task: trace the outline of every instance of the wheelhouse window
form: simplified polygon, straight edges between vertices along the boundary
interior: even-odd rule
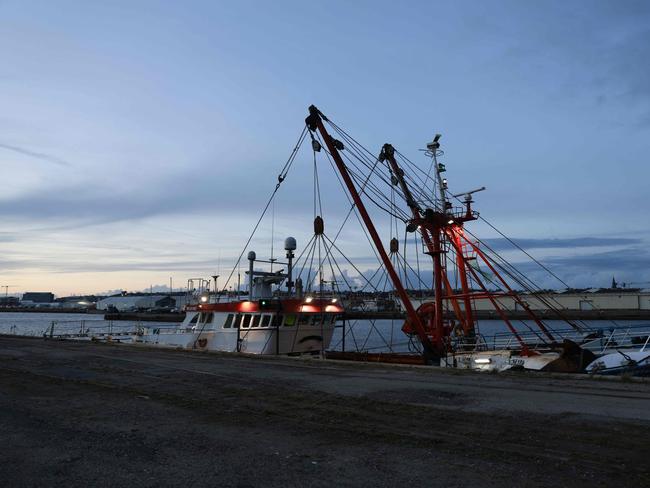
[[[312,317],[308,314],[301,314],[299,317],[298,322],[298,326],[307,325],[310,323]]]
[[[242,319],[241,326],[243,328],[249,328],[250,326],[252,316],[248,314],[244,314]]]
[[[211,312],[202,312],[200,315],[200,323],[207,324],[208,324],[212,323],[214,316],[215,315]]]
[[[199,314],[195,314],[192,318],[189,323],[192,324],[196,324],[199,318]]]
[[[296,322],[296,315],[292,314],[286,314],[284,320],[284,326],[294,326]]]
[[[223,328],[231,328],[233,322],[234,316],[234,314],[228,314],[228,315],[223,326]]]
[[[251,326],[256,328],[260,326],[259,325],[261,317],[260,315],[253,315],[252,317]]]
[[[276,328],[281,326],[283,319],[283,315],[281,314],[275,314],[277,315],[273,315],[271,325],[271,327]]]
[[[271,315],[270,315],[267,314],[262,316],[261,327],[264,328],[268,327],[270,325],[271,321]]]

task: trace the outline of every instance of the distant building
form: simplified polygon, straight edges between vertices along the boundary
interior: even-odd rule
[[[560,293],[543,293],[535,294],[523,293],[519,295],[529,309],[536,311],[546,311],[550,309],[549,302],[558,309],[577,310],[600,310],[604,311],[613,310],[650,310],[650,293],[643,290],[625,290],[619,287],[615,290],[609,289],[595,289],[573,290]],[[503,309],[510,310],[523,310],[521,304],[511,297],[499,297],[498,301]],[[478,311],[494,310],[494,306],[488,299],[480,298],[474,300],[474,309]],[[433,301],[433,297],[413,298],[414,305],[419,306],[422,301]]]
[[[53,293],[49,292],[25,292],[22,297],[22,302],[29,302],[35,304],[42,304],[53,303],[55,298]]]
[[[17,297],[9,296],[2,296],[4,297],[0,297],[0,306],[3,307],[14,307],[19,306],[20,301]]]
[[[154,309],[170,309],[179,308],[185,304],[185,296],[155,295],[148,295],[137,295],[115,296],[104,298],[98,301],[96,306],[98,310],[117,311],[140,311]]]

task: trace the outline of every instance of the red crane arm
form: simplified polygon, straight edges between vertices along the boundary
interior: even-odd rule
[[[310,114],[306,120],[308,128],[313,132],[318,130],[322,136],[324,142],[328,149],[361,217],[379,254],[395,288],[406,310],[407,315],[422,344],[426,355],[439,358],[444,352],[434,348],[427,334],[421,319],[414,308],[407,293],[384,248],[383,244],[351,177],[333,139],[327,131],[323,123],[324,115],[313,105],[308,108]]]

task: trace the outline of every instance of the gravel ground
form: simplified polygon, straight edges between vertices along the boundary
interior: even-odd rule
[[[541,487],[650,486],[650,383],[524,374],[493,375],[428,368],[388,366],[313,360],[244,357],[97,344],[63,342],[0,336],[0,479],[4,486],[138,486],[220,486],[233,487],[270,486],[420,486]]]

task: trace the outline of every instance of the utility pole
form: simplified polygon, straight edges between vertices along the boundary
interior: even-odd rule
[[[8,304],[8,290],[10,287],[14,287],[17,285],[0,285],[0,288],[4,288],[5,290],[5,296],[4,305],[7,306]]]
[[[9,298],[8,297],[8,288],[17,286],[15,285],[0,285],[0,288],[4,288],[5,290],[5,299]]]

